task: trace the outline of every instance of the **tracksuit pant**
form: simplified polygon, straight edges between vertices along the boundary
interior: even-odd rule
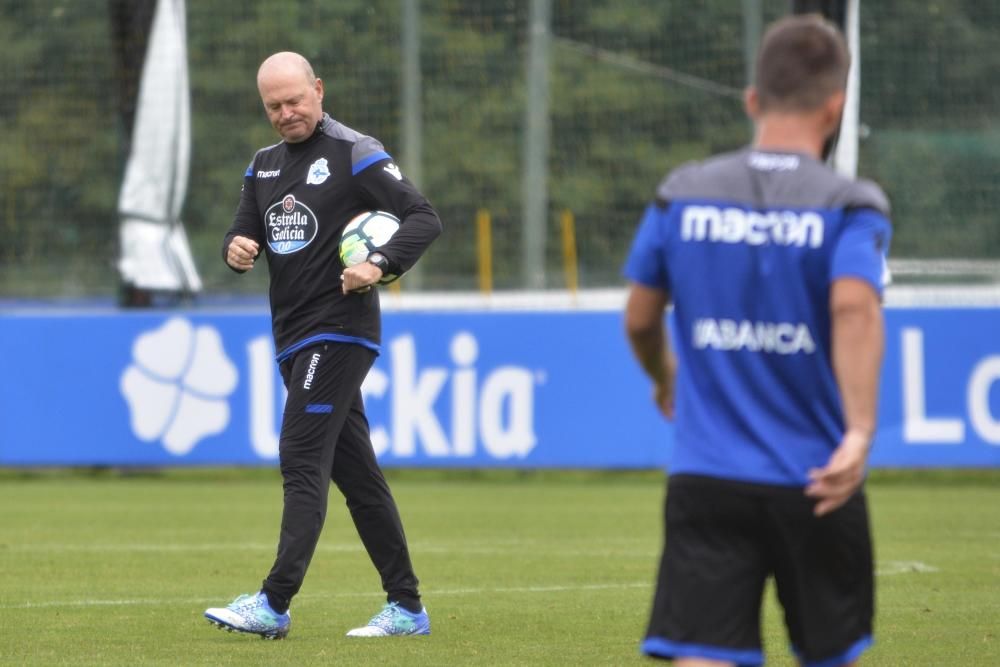
[[[285,601],[285,607],[300,589],[325,521],[331,479],[342,493],[361,540],[379,574],[388,600],[402,603],[406,606],[419,605],[418,581],[414,573],[397,507],[372,449],[360,388],[375,359],[375,352],[358,344],[327,342],[301,350],[281,365],[281,374],[288,392],[279,441],[280,467],[283,479],[284,502],[277,558],[262,587],[269,598]]]

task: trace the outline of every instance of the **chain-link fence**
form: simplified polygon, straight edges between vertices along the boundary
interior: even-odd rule
[[[309,58],[326,85],[326,109],[342,122],[378,138],[409,169],[442,216],[447,230],[422,262],[422,289],[474,289],[477,284],[477,212],[487,211],[492,222],[493,285],[499,289],[523,286],[525,191],[526,122],[532,41],[530,0],[414,3],[419,13],[404,20],[405,0],[247,0],[223,3],[187,2],[193,140],[190,183],[183,216],[199,270],[209,291],[263,291],[264,273],[237,279],[221,263],[219,248],[239,196],[243,172],[257,148],[277,140],[262,112],[253,80],[259,61],[276,50],[297,50]],[[672,2],[637,0],[633,2],[552,0],[544,64],[548,88],[544,234],[545,286],[563,286],[560,220],[568,210],[575,221],[581,288],[619,285],[619,268],[636,221],[661,175],[681,162],[747,143],[751,129],[741,110],[740,92],[747,79],[747,56],[759,26],[789,11],[787,0]],[[0,230],[0,297],[110,295],[117,289],[118,196],[128,144],[129,62],[144,53],[116,18],[121,0],[0,0],[0,38],[6,46],[0,77]],[[1000,5],[975,0],[863,0],[861,6],[862,86],[860,172],[883,184],[894,204],[894,257],[991,259],[1000,256],[1000,178]],[[418,68],[403,65],[416,52],[403,50],[407,30],[417,36]],[[406,86],[419,91],[420,105],[404,104]]]

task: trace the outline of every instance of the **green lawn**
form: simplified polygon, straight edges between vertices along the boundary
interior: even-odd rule
[[[321,542],[302,592],[293,605],[293,630],[285,642],[270,642],[215,630],[201,616],[205,607],[223,605],[239,593],[256,591],[273,558],[280,507],[280,483],[274,471],[197,470],[126,476],[110,473],[0,471],[0,664],[163,665],[276,664],[303,665],[643,665],[637,646],[644,629],[660,541],[661,477],[652,473],[479,473],[399,472],[389,475],[401,508],[434,630],[431,637],[349,641],[343,632],[365,621],[383,603],[378,581],[336,492]],[[1000,471],[977,473],[877,474],[869,485],[879,567],[876,645],[867,655],[870,665],[999,665],[1000,654]],[[765,628],[769,665],[792,665],[776,605],[767,600]]]

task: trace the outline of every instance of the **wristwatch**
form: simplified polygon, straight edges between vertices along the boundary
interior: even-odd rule
[[[381,252],[371,252],[368,256],[366,261],[371,264],[379,268],[384,276],[388,274],[389,266],[389,261]]]

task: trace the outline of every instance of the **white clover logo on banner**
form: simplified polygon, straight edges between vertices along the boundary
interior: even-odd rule
[[[121,376],[120,389],[130,408],[132,431],[139,439],[148,442],[159,441],[169,453],[180,456],[187,454],[204,438],[222,432],[228,425],[230,418],[228,399],[237,385],[238,375],[236,367],[226,355],[218,331],[212,326],[195,326],[186,319],[174,316],[160,326],[137,337],[132,348],[132,362]]]

